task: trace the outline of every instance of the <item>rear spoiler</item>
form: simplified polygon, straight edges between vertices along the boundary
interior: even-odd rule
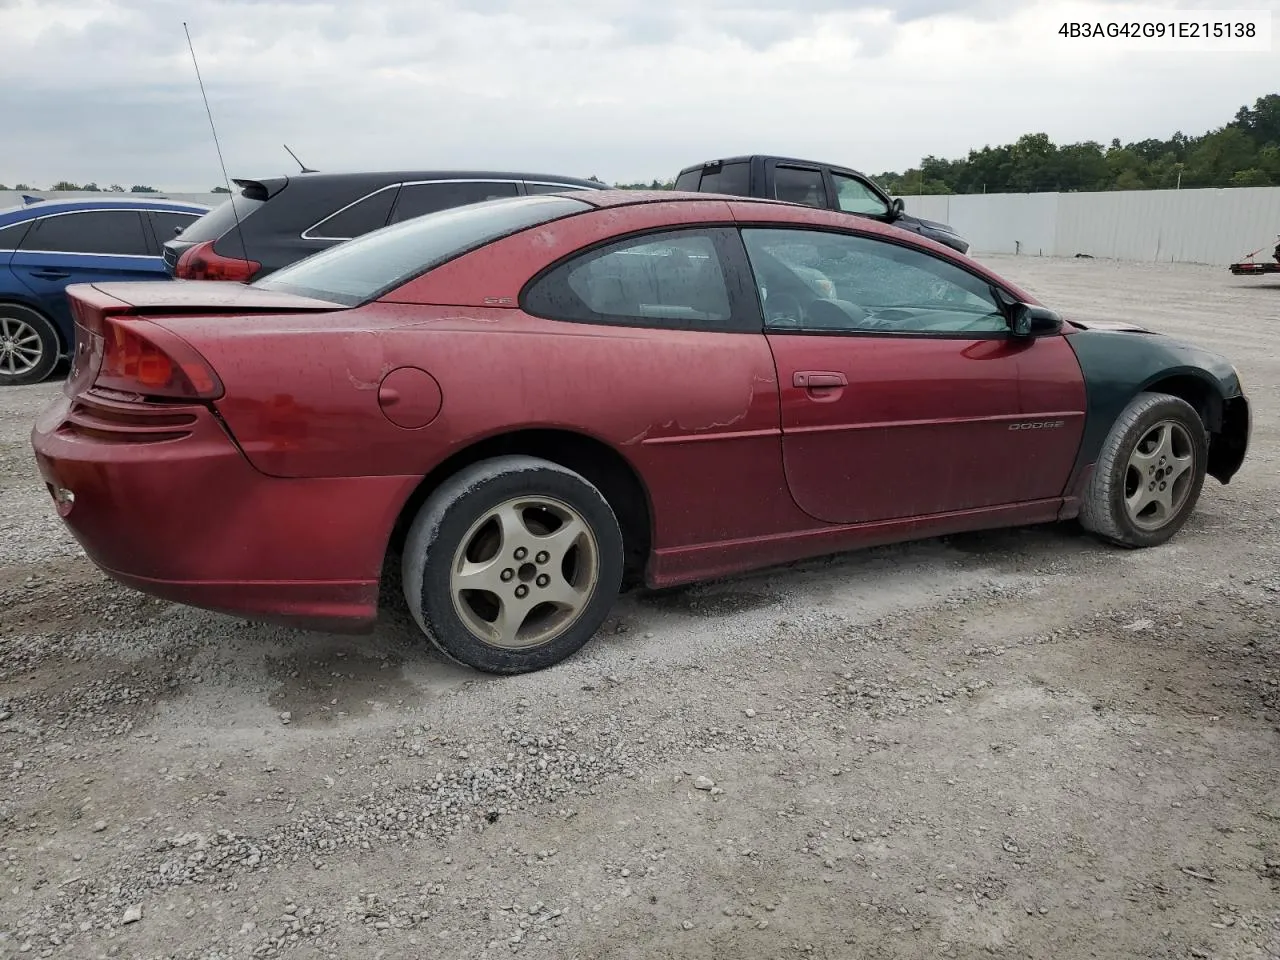
[[[143,281],[71,284],[65,290],[73,314],[88,328],[108,316],[124,315],[139,316],[196,314],[201,315],[319,312],[342,310],[342,306],[333,302],[276,291],[264,290],[240,283],[212,282],[159,283]]]
[[[232,183],[241,188],[242,195],[247,199],[259,201],[265,201],[277,194],[287,186],[290,179],[286,176],[266,179],[251,179],[233,178]]]

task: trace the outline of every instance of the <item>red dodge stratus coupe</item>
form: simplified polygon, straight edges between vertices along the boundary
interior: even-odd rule
[[[33,429],[34,451],[58,511],[94,561],[117,580],[160,597],[257,619],[354,632],[373,626],[383,570],[397,560],[406,601],[420,628],[450,657],[484,671],[512,673],[546,667],[574,653],[595,633],[623,585],[666,586],[860,546],[1074,517],[1105,539],[1131,547],[1159,545],[1183,526],[1207,475],[1228,483],[1246,456],[1251,416],[1234,367],[1220,357],[1125,324],[1067,323],[1018,288],[942,245],[875,222],[778,202],[693,194],[610,191],[503,199],[424,216],[334,247],[247,286],[215,282],[79,285],[69,289],[78,328],[73,372]]]

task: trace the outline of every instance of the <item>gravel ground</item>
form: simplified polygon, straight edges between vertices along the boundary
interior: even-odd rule
[[[689,589],[625,598],[602,634],[573,661],[536,675],[498,680],[445,665],[395,615],[370,638],[341,638],[265,627],[147,599],[103,579],[61,527],[29,457],[28,426],[58,384],[3,391],[0,404],[0,956],[86,958],[243,958],[1018,957],[1266,958],[1280,956],[1280,607],[1280,483],[1277,479],[1280,285],[1233,279],[1222,269],[990,257],[994,265],[1067,312],[1133,319],[1225,352],[1237,361],[1255,406],[1254,448],[1245,470],[1228,488],[1210,481],[1190,526],[1168,547],[1131,553],[1101,546],[1071,527],[1005,531],[868,551]]]

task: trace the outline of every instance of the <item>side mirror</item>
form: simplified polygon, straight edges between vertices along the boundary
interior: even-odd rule
[[[1010,314],[1010,328],[1013,336],[1023,338],[1058,333],[1062,328],[1063,322],[1060,316],[1053,311],[1041,306],[1018,303],[1013,305]]]
[[[899,196],[892,199],[890,207],[890,213],[891,219],[897,219],[903,216],[905,212],[905,206],[903,201]]]

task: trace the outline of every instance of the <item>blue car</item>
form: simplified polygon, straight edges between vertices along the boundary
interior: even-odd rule
[[[74,326],[64,291],[68,284],[86,282],[168,280],[161,245],[207,212],[209,207],[180,201],[108,196],[90,199],[40,200],[0,210],[0,387],[44,381],[74,346]]]

